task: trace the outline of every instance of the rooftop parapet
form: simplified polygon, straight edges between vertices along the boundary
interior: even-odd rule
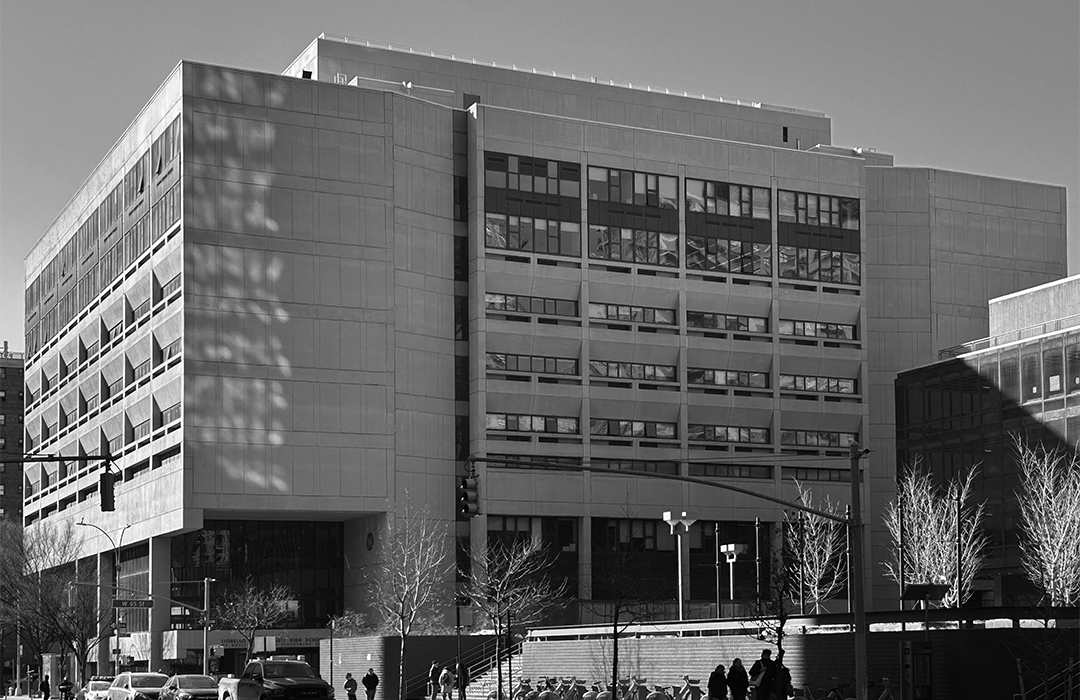
[[[352,38],[340,35],[322,33],[318,38],[344,43],[464,63],[590,83],[700,100],[822,118],[827,117],[825,113],[816,111],[799,109],[731,98],[678,90],[638,83],[625,82],[591,76],[586,76],[493,61],[453,54],[446,54],[433,51],[393,45],[385,43]]]

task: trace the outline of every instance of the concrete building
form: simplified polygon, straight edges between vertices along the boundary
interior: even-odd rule
[[[992,333],[988,302],[992,299],[1066,276],[1066,191],[1061,187],[935,169],[868,165],[866,172],[867,202],[867,313],[869,356],[871,514],[871,554],[875,569],[875,603],[880,610],[899,606],[899,588],[884,576],[882,563],[888,560],[890,539],[880,519],[887,501],[894,499],[896,471],[896,424],[893,386],[898,372],[937,361],[939,351]]]
[[[0,356],[0,461],[21,457],[23,453],[24,387],[24,358],[22,353],[9,350],[8,342],[4,341]],[[20,521],[22,509],[22,465],[17,463],[0,464],[0,518]]]
[[[993,299],[989,305],[990,336],[943,351],[940,361],[900,373],[896,381],[897,409],[897,461],[906,464],[918,458],[943,482],[978,466],[976,490],[978,500],[985,500],[991,548],[970,604],[1019,606],[1038,604],[1038,592],[1023,573],[1019,543],[1021,517],[1015,494],[1021,489],[1015,439],[1061,452],[1068,459],[1074,458],[1080,432],[1080,275]]]
[[[279,580],[297,591],[296,616],[277,648],[312,653],[331,613],[364,607],[364,570],[380,551],[387,521],[418,503],[446,522],[446,552],[471,552],[496,539],[539,537],[559,554],[553,569],[589,607],[570,607],[570,619],[601,614],[616,582],[606,575],[618,550],[631,547],[639,570],[670,572],[661,592],[672,600],[681,578],[692,616],[713,616],[754,600],[759,585],[751,555],[735,564],[734,584],[717,599],[715,545],[738,544],[767,553],[783,512],[765,501],[642,476],[655,473],[713,478],[790,500],[796,477],[821,497],[847,500],[849,444],[870,436],[868,352],[868,172],[893,165],[890,155],[831,146],[830,119],[820,113],[465,60],[322,36],[279,76],[187,62],[177,67],[27,257],[27,450],[112,455],[120,471],[115,512],[101,513],[94,470],[49,463],[26,470],[24,523],[37,528],[67,518],[94,524],[110,536],[88,528],[87,553],[105,581],[116,571],[127,587],[199,604],[202,578]],[[124,655],[131,666],[192,665],[202,645],[189,614],[159,605],[151,613],[129,613]],[[455,483],[474,465],[481,483],[482,515],[456,521]],[[514,467],[513,461],[539,458],[610,466],[611,475]],[[674,538],[660,516],[668,509],[697,520],[687,537]],[[870,518],[870,478],[863,481],[864,520]]]

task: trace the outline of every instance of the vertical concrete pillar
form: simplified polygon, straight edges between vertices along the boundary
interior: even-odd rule
[[[587,601],[592,599],[592,546],[591,541],[592,533],[591,516],[586,515],[581,518],[577,547],[578,551],[578,599]]]
[[[170,628],[170,615],[171,605],[169,601],[171,589],[171,537],[152,537],[149,542],[149,589],[154,601],[149,620],[150,642],[150,656],[148,670],[155,671],[165,666],[162,656],[162,634]],[[177,653],[184,654],[185,650],[178,649]]]

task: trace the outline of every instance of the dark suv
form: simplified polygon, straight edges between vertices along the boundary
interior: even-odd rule
[[[328,683],[318,676],[307,663],[300,661],[276,660],[261,660],[248,663],[240,679],[221,679],[219,686],[221,700],[332,700],[334,696],[333,690]]]

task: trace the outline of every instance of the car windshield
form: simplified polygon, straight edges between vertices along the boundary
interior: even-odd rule
[[[280,678],[315,677],[313,670],[305,663],[301,662],[277,662],[263,664],[264,674],[264,678]]]
[[[132,676],[131,683],[131,687],[146,688],[161,688],[169,678],[164,675],[155,675],[137,676]]]
[[[178,676],[178,686],[184,689],[210,689],[217,688],[217,683],[212,677],[200,675],[193,675],[189,676]]]
[[[110,682],[100,681],[91,681],[88,685],[87,689],[91,691],[107,691],[110,686]]]

